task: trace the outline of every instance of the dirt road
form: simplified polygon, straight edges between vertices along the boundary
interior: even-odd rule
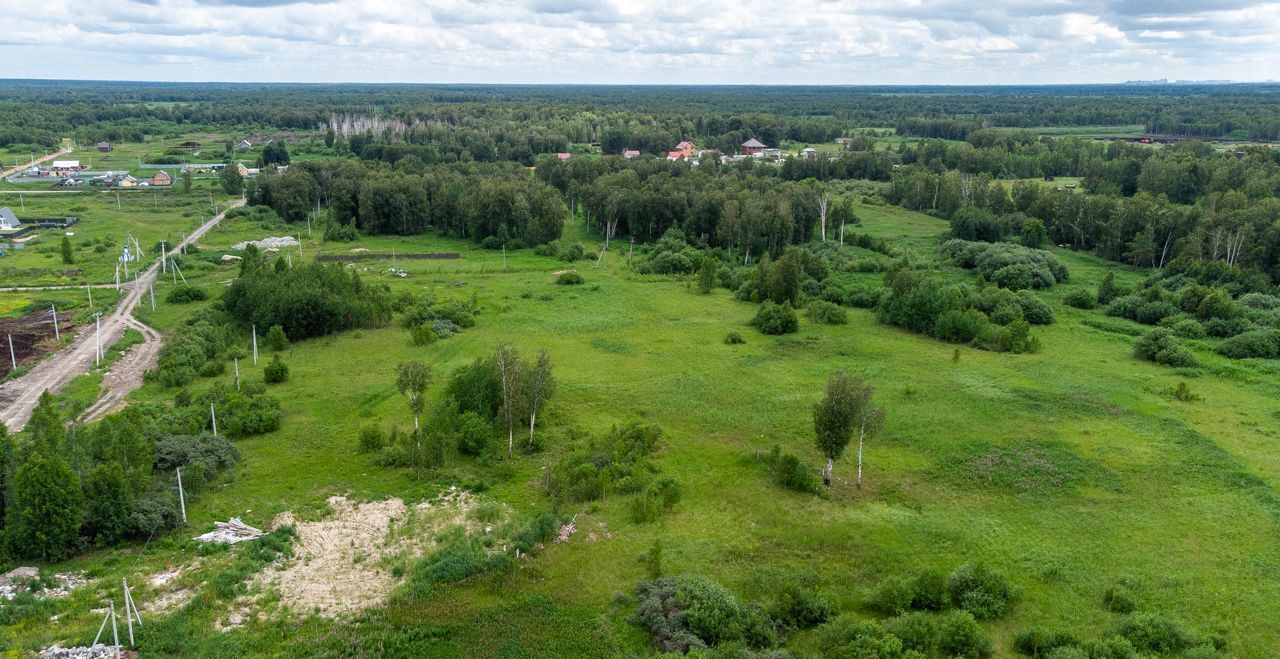
[[[33,166],[72,152],[71,147],[66,147],[54,153],[34,160],[25,164],[5,169],[0,169],[0,180],[13,174],[27,169]]]
[[[29,419],[39,397],[45,390],[58,391],[73,379],[93,366],[96,352],[95,327],[89,326],[65,348],[45,359],[23,376],[0,385],[0,419],[12,432],[23,428]],[[120,338],[129,326],[142,331],[146,341],[133,349],[115,365],[110,378],[104,378],[104,384],[113,387],[106,396],[107,402],[99,400],[85,412],[101,416],[118,404],[128,393],[141,384],[142,373],[154,362],[160,347],[160,335],[132,316],[133,310],[156,279],[160,266],[158,261],[140,275],[112,314],[101,317],[102,344],[105,349]],[[192,244],[223,219],[225,210],[202,225],[167,253],[175,254],[184,247]],[[243,205],[243,200],[236,200],[228,209]]]

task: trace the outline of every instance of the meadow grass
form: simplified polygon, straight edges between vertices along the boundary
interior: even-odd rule
[[[647,638],[625,620],[631,609],[614,602],[645,576],[637,557],[661,537],[667,573],[696,573],[720,580],[746,599],[769,600],[783,583],[808,575],[844,610],[858,611],[881,578],[980,560],[1008,575],[1022,592],[1010,617],[987,626],[1002,657],[1012,655],[1012,636],[1035,624],[1088,637],[1108,636],[1122,619],[1102,606],[1103,589],[1122,578],[1133,583],[1140,610],[1165,612],[1199,630],[1223,629],[1237,657],[1271,657],[1280,643],[1273,607],[1279,599],[1280,456],[1275,452],[1278,378],[1266,365],[1226,360],[1192,346],[1204,367],[1184,372],[1133,359],[1131,335],[1085,324],[1103,314],[1067,308],[1059,300],[1071,287],[1095,287],[1108,270],[1130,285],[1145,274],[1068,250],[1054,250],[1072,270],[1071,282],[1044,293],[1059,315],[1056,325],[1035,328],[1044,348],[1034,355],[1008,355],[956,347],[878,323],[870,311],[850,309],[848,325],[802,324],[798,334],[768,338],[747,326],[756,309],[720,288],[704,296],[683,279],[634,275],[625,268],[625,246],[616,242],[600,268],[590,260],[569,265],[522,250],[507,255],[440,237],[378,237],[347,244],[304,245],[304,251],[458,251],[458,261],[361,262],[366,282],[448,298],[476,299],[483,310],[475,327],[428,346],[413,346],[403,328],[368,329],[290,344],[284,355],[292,373],[289,382],[268,387],[285,411],[280,431],[236,441],[244,457],[227,482],[187,506],[192,529],[167,535],[143,547],[98,551],[61,566],[115,579],[192,561],[193,547],[184,538],[234,514],[260,526],[283,510],[319,511],[329,495],[415,500],[478,477],[488,481],[485,495],[524,512],[549,508],[539,476],[562,453],[571,427],[598,434],[629,420],[658,424],[665,430],[656,462],[685,489],[674,512],[651,524],[635,524],[622,497],[558,510],[576,518],[580,534],[503,574],[435,588],[428,597],[400,598],[349,623],[268,619],[225,634],[209,628],[220,606],[190,606],[163,624],[149,647],[156,656],[232,656],[238,654],[480,656],[614,655],[648,652]],[[413,358],[431,363],[438,380],[427,395],[438,401],[448,372],[492,351],[497,341],[511,341],[527,355],[548,349],[560,384],[547,416],[548,451],[515,458],[507,478],[458,458],[417,482],[410,471],[386,469],[355,450],[357,430],[370,423],[409,429],[413,421],[393,382],[396,363]],[[776,443],[817,470],[810,412],[829,373],[839,367],[870,380],[888,414],[884,431],[867,445],[864,488],[854,489],[849,456],[837,462],[833,489],[821,496],[792,493],[773,485],[761,458]],[[934,261],[944,221],[892,207],[859,206],[865,230]],[[74,596],[57,629],[10,629],[14,643],[30,649],[63,637],[88,640],[98,620],[76,610],[90,595]],[[138,314],[163,331],[173,331],[196,304]],[[215,250],[256,230],[232,223],[202,241]],[[213,293],[235,266],[209,266],[192,279]],[[569,267],[584,273],[585,286],[557,286],[551,273]],[[168,400],[174,394],[149,383],[133,395],[136,400]],[[1184,380],[1203,400],[1181,403],[1166,392]],[[198,570],[211,576],[231,559],[212,556]],[[260,380],[262,367],[241,361],[241,378]],[[744,346],[721,343],[729,329],[747,337]],[[801,633],[791,647],[813,649],[813,634]]]

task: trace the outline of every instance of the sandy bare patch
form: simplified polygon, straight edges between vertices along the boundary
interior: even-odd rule
[[[255,578],[254,585],[278,593],[281,605],[299,612],[334,617],[379,604],[401,580],[391,573],[391,567],[432,548],[440,531],[459,525],[472,526],[475,522],[468,519],[468,513],[475,504],[474,498],[464,491],[455,490],[433,501],[407,507],[399,498],[357,504],[340,495],[327,499],[333,514],[317,521],[299,521],[290,513],[283,513],[273,521],[273,528],[292,524],[297,532],[293,559],[264,570]]]

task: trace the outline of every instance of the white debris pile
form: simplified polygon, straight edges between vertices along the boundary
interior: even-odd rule
[[[57,645],[52,646],[40,652],[38,656],[44,659],[114,659],[118,657],[138,657],[138,652],[129,650],[119,650],[114,646],[96,644],[92,646],[70,647],[64,648]]]
[[[34,567],[18,567],[0,576],[0,600],[9,601],[22,592],[30,592],[30,584],[40,577],[39,570]],[[35,593],[44,597],[59,597],[67,595],[73,590],[86,583],[87,579],[82,574],[74,573],[56,573],[52,580],[41,582],[41,588]]]
[[[215,530],[193,538],[197,541],[207,543],[214,543],[233,544],[258,538],[265,535],[264,531],[245,524],[237,517],[233,517],[227,522],[215,522]]]
[[[408,274],[406,271],[394,268],[390,268],[387,270],[387,274],[400,278],[404,278],[408,276]]]
[[[260,240],[237,243],[231,247],[236,250],[245,250],[250,244],[255,245],[259,250],[268,249],[277,249],[287,247],[297,247],[301,245],[296,238],[292,236],[285,236],[283,237],[268,237]]]
[[[559,529],[555,542],[559,543],[563,543],[568,541],[576,531],[576,516],[567,523],[562,525]]]

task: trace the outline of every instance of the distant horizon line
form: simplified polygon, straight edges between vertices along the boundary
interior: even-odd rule
[[[586,82],[419,82],[400,81],[378,82],[339,81],[187,80],[163,80],[88,78],[34,78],[0,77],[0,84],[13,83],[78,83],[214,85],[302,85],[399,86],[443,87],[448,86],[501,87],[651,87],[658,88],[713,87],[729,88],[740,87],[771,88],[901,88],[924,87],[951,88],[1048,87],[1131,86],[1139,87],[1182,86],[1237,86],[1279,84],[1280,80],[1271,79],[1247,81],[1212,79],[1199,80],[1177,79],[1171,81],[1165,78],[1128,80],[1121,82],[1037,82],[1015,83],[768,83],[673,83],[627,82],[610,83]]]

